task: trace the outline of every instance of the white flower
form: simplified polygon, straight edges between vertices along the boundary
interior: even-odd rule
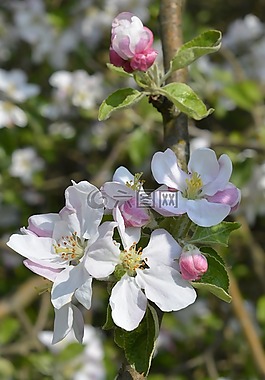
[[[0,90],[10,99],[16,102],[23,102],[29,98],[38,94],[39,92],[39,86],[34,84],[27,84],[27,77],[25,72],[19,69],[14,69],[10,71],[5,71],[7,70],[0,69]]]
[[[15,125],[19,126],[20,127],[25,127],[27,124],[27,117],[24,111],[20,108],[16,106],[9,102],[4,101],[0,101],[0,128],[7,127],[9,128],[14,126]]]
[[[10,166],[9,171],[12,176],[20,178],[25,184],[30,184],[32,181],[32,177],[34,173],[44,168],[44,161],[39,157],[34,149],[30,147],[18,149],[13,152],[11,159],[12,161]]]
[[[176,215],[186,213],[192,221],[200,226],[209,227],[220,223],[238,204],[240,200],[240,191],[232,184],[229,181],[232,171],[232,164],[230,159],[225,153],[217,160],[215,152],[207,148],[201,148],[192,152],[188,165],[188,173],[184,172],[178,165],[176,156],[172,150],[168,149],[164,152],[158,152],[154,154],[151,165],[153,175],[157,182],[164,185],[155,192],[155,204],[154,208],[160,213],[165,216]],[[171,200],[175,194],[174,201]]]
[[[91,246],[86,263],[87,269],[95,278],[105,278],[113,273],[119,280],[112,289],[110,299],[113,320],[116,325],[128,331],[134,330],[139,324],[144,316],[148,301],[149,300],[153,302],[163,311],[179,310],[186,307],[195,301],[196,293],[191,285],[186,281],[181,278],[176,261],[179,257],[181,252],[181,248],[173,238],[166,230],[160,229],[154,231],[151,235],[149,243],[144,249],[140,248],[136,249],[136,242],[132,245],[128,244],[128,240],[125,235],[121,235],[123,246],[122,250],[112,239],[113,229],[118,225],[114,222],[105,222],[99,227],[100,238]]]
[[[31,217],[29,220],[29,229],[22,229],[23,235],[15,234],[11,236],[7,245],[14,250],[26,258],[25,265],[34,272],[47,278],[53,281],[51,293],[51,300],[55,309],[58,309],[56,313],[64,314],[63,310],[65,309],[69,315],[73,312],[73,308],[65,307],[71,303],[73,296],[85,307],[89,309],[91,305],[91,300],[92,292],[91,285],[92,279],[86,268],[85,264],[88,247],[94,242],[98,235],[98,227],[101,221],[103,214],[103,208],[92,208],[88,205],[87,200],[88,195],[92,192],[100,192],[96,187],[85,181],[82,181],[67,188],[65,192],[66,206],[61,210],[59,214],[47,214]],[[54,324],[60,328],[60,323]]]

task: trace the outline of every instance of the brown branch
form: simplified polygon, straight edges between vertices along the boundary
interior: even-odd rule
[[[165,72],[169,69],[171,61],[178,49],[183,44],[182,35],[182,14],[185,3],[185,0],[161,0],[160,5],[160,25],[164,64]],[[185,114],[177,112],[173,104],[166,99],[163,99],[159,110],[162,114],[164,127],[164,148],[170,147],[174,151],[178,158],[182,168],[186,170],[189,153],[189,144],[188,121],[187,117]],[[187,69],[181,69],[174,72],[168,80],[167,82],[185,82],[187,78]]]
[[[230,287],[230,293],[232,297],[232,306],[237,317],[240,323],[248,343],[250,350],[258,368],[261,373],[265,376],[265,354],[259,338],[248,313],[244,306],[244,301],[236,280],[231,271],[229,271]]]
[[[10,314],[22,309],[31,303],[38,295],[38,291],[37,289],[42,287],[45,283],[44,279],[40,277],[34,276],[21,285],[16,293],[12,295],[7,297],[0,301],[0,319]]]

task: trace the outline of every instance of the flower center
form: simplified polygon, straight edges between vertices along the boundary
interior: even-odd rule
[[[77,265],[82,257],[83,257],[86,245],[86,241],[82,242],[80,238],[77,236],[77,232],[74,232],[72,235],[68,236],[62,236],[58,243],[53,245],[54,247],[55,253],[60,255],[63,260],[68,261],[69,265]]]
[[[141,190],[141,188],[144,182],[145,181],[140,179],[143,174],[143,172],[139,172],[141,173],[137,173],[134,175],[134,179],[126,182],[126,186],[132,189],[133,190],[137,191]]]
[[[148,268],[148,265],[146,264],[147,258],[144,259],[142,256],[142,250],[141,246],[137,251],[136,246],[136,244],[134,244],[127,250],[125,250],[121,251],[120,256],[121,263],[120,268],[120,270],[123,270],[123,274],[126,273],[130,276],[132,277],[136,275],[136,269],[144,269]]]
[[[203,183],[198,173],[197,172],[193,172],[190,179],[186,179],[187,187],[184,193],[184,196],[189,199],[193,200],[199,198],[199,196],[201,192],[203,184]]]

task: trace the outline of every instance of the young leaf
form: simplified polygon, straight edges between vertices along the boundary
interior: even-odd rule
[[[195,38],[181,46],[178,50],[172,61],[172,71],[174,71],[187,66],[200,57],[206,54],[212,53],[216,51],[220,48],[221,44],[221,40],[222,36],[220,31],[214,30],[210,30],[201,34]]]
[[[229,236],[232,231],[237,229],[241,227],[240,223],[236,222],[222,222],[217,225],[212,227],[203,227],[197,226],[193,235],[189,241],[189,243],[196,244],[219,244],[224,246],[228,246],[228,242]]]
[[[202,277],[199,281],[195,281],[191,284],[196,288],[201,289],[205,289],[209,291],[219,298],[226,302],[231,302],[231,297],[228,292],[229,290],[229,280],[227,272],[224,265],[223,266],[223,261],[216,251],[208,247],[204,247],[204,252],[206,253],[208,264],[208,269],[206,273]]]
[[[121,109],[131,106],[136,103],[140,101],[145,95],[137,90],[136,89],[128,88],[122,88],[109,95],[108,98],[103,101],[99,109],[99,113],[98,117],[99,121],[105,120],[109,118],[110,114],[115,111]]]
[[[208,110],[203,102],[191,88],[187,85],[183,83],[172,83],[162,87],[159,91],[160,93],[168,98],[178,109],[192,118],[196,120],[200,120],[206,117],[214,111],[212,108]]]
[[[147,376],[150,367],[155,345],[155,343],[158,333],[158,322],[156,313],[153,308],[149,306],[146,311],[145,317],[144,318],[136,329],[132,331],[126,331],[120,328],[116,328],[114,338],[116,344],[120,347],[124,349],[125,355],[127,360],[129,364],[135,368],[138,373],[142,373]]]
[[[109,69],[114,72],[121,76],[126,77],[133,77],[133,75],[129,73],[128,73],[121,67],[114,66],[113,64],[109,63],[106,64]]]

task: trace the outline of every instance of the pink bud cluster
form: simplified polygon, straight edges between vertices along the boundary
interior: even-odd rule
[[[153,40],[153,35],[150,29],[144,26],[139,18],[129,12],[122,12],[113,20],[111,34],[110,61],[114,66],[121,67],[126,71],[130,73],[137,70],[146,72],[154,62],[158,52],[152,48]]]

